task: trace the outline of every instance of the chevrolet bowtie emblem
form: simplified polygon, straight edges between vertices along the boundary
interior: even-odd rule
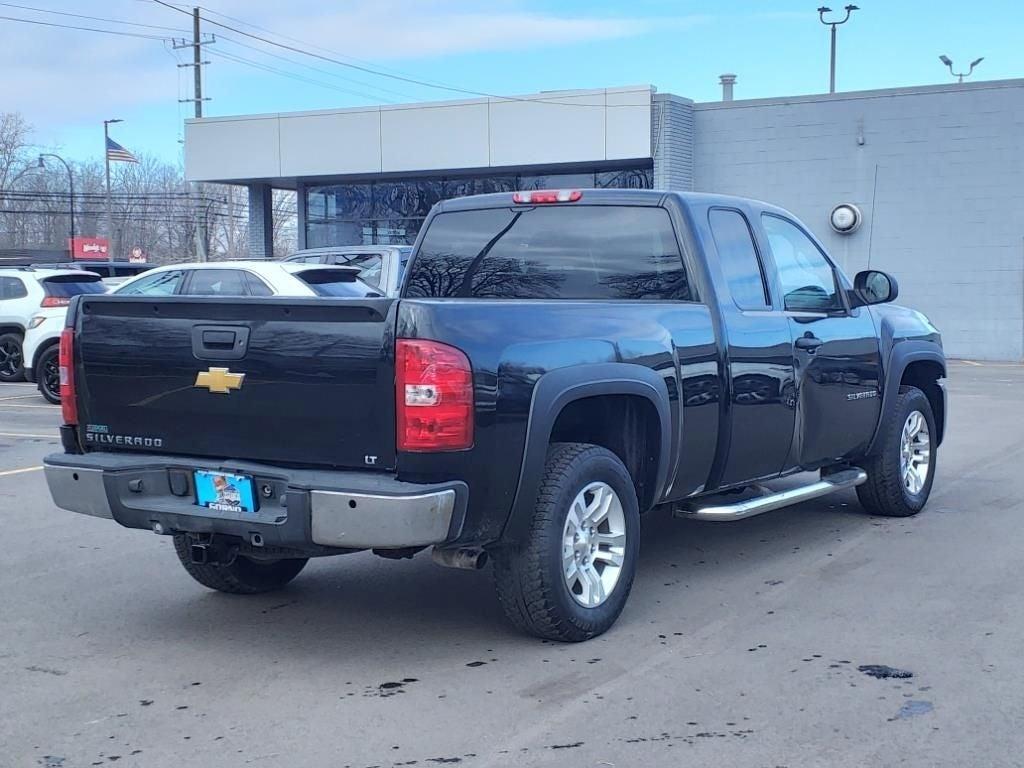
[[[241,389],[245,377],[245,373],[232,373],[228,368],[212,367],[207,371],[198,371],[194,387],[206,387],[212,393],[228,394],[232,390]]]

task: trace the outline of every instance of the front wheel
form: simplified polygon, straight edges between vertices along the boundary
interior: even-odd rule
[[[936,430],[934,417],[929,400],[921,390],[911,386],[902,386],[899,391],[891,421],[882,427],[880,450],[862,465],[868,475],[868,480],[857,488],[858,497],[863,507],[870,513],[883,516],[904,517],[915,515],[924,507],[928,499],[934,478],[936,463]]]
[[[59,352],[57,345],[50,347],[40,355],[35,368],[35,377],[40,394],[50,403],[58,405],[61,401],[60,395]]]
[[[639,550],[639,507],[633,481],[619,457],[602,447],[579,443],[563,443],[550,446],[530,528],[520,544],[494,553],[494,580],[499,599],[511,623],[523,631],[545,639],[578,643],[601,634],[611,627],[622,612],[633,582]]]
[[[182,565],[190,576],[204,586],[222,592],[234,594],[256,594],[280,589],[297,576],[309,561],[305,558],[284,559],[269,561],[262,561],[238,555],[230,565],[199,564],[192,561],[189,540],[186,534],[176,534],[174,538],[174,548]]]
[[[22,380],[24,376],[22,345],[22,338],[16,333],[0,334],[0,382],[17,382]]]

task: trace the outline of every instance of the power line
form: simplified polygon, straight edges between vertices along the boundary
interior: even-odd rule
[[[13,17],[0,15],[0,20],[51,27],[108,34],[117,36],[156,40],[164,40],[169,39],[165,36],[151,35],[140,33],[131,32],[62,24],[51,22]]]
[[[385,72],[412,77],[404,72],[375,64],[371,62],[338,52],[338,51],[290,36],[218,11],[204,5],[203,10],[218,16],[251,28],[256,29],[300,45],[334,55],[344,60],[352,61]]]
[[[400,91],[396,91],[352,78],[284,56],[272,53],[260,47],[248,44],[230,37],[220,35],[218,39],[259,53],[263,55],[289,63],[322,74],[384,93],[400,97],[404,99],[415,99],[412,95]],[[369,98],[377,99],[390,100],[374,95]]]
[[[595,105],[542,99],[507,96],[437,83],[385,72],[369,67],[344,61],[270,39],[206,17],[202,17],[206,22],[267,44],[344,67],[374,75],[425,87],[480,97],[492,98],[507,101],[534,103],[545,103],[573,107],[618,106],[622,107],[635,105]],[[189,12],[163,0],[151,0],[153,2],[179,12],[189,14]]]
[[[260,63],[237,55],[221,51],[212,51],[208,52],[215,56],[256,68],[260,70],[286,77],[299,81],[320,86],[332,90],[373,100],[377,100],[381,97],[371,95],[348,89],[333,84],[310,78],[278,68]]]
[[[113,23],[183,33],[180,29],[172,27],[121,20],[47,9],[5,2],[0,2],[0,6],[35,12],[78,18],[109,23]]]

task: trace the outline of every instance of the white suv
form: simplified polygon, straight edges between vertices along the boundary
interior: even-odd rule
[[[44,325],[54,324],[61,328],[67,305],[72,296],[82,293],[102,293],[106,290],[98,275],[80,270],[24,267],[0,267],[0,382],[20,381],[28,369],[34,369],[39,348],[34,346],[30,354],[24,348],[27,333]]]

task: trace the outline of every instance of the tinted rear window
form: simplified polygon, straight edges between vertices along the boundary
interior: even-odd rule
[[[409,297],[463,297],[529,299],[694,299],[667,211],[661,208],[622,206],[540,206],[532,208],[454,211],[436,216],[425,234],[411,268],[405,292]]]
[[[69,298],[75,295],[105,293],[106,289],[99,276],[94,274],[86,275],[75,274],[50,277],[41,281],[45,293],[48,297],[61,298]]]

